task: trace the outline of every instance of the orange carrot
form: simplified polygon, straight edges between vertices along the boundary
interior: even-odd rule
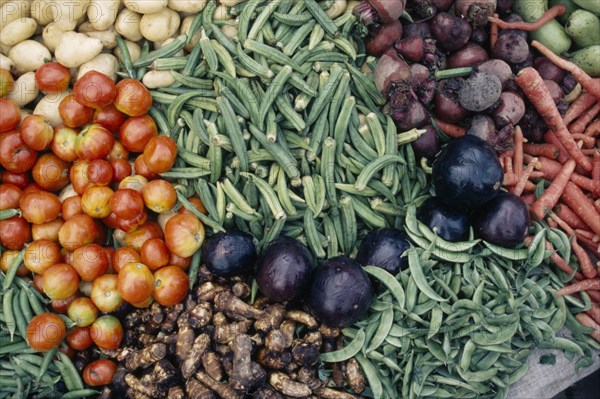
[[[577,279],[581,279],[584,277],[580,273],[575,271],[555,250],[551,243],[546,240],[545,244],[546,250],[550,251],[552,254],[550,258],[556,266],[569,276],[573,275]]]
[[[593,192],[594,188],[593,180],[575,173],[571,176],[571,181],[580,188],[585,190],[589,192]]]
[[[593,241],[594,236],[595,237],[594,233],[584,229],[575,229],[575,232],[578,238],[584,237],[585,238]]]
[[[563,119],[567,125],[573,121],[594,105],[598,100],[592,95],[588,93],[582,93],[572,102],[563,117]]]
[[[572,228],[575,229],[587,229],[587,225],[567,206],[559,203],[554,209],[554,212]]]
[[[571,182],[566,183],[562,197],[563,202],[571,208],[596,234],[600,234],[600,215],[595,209],[593,201],[588,198],[581,190],[578,186]]]
[[[518,181],[511,191],[514,195],[521,196],[530,176],[534,169],[535,165],[537,162],[537,158],[535,158],[528,164],[527,168],[523,172],[519,178],[518,176]]]
[[[576,236],[572,242],[572,249],[578,260],[580,265],[580,269],[583,275],[587,278],[592,278],[596,277],[597,273],[586,250],[578,244]]]
[[[600,99],[600,81],[593,79],[583,70],[573,63],[555,54],[549,49],[538,41],[532,40],[531,46],[535,48],[557,66],[571,73],[575,79],[579,82],[584,90],[593,95],[596,99]]]
[[[597,304],[600,303],[600,293],[599,291],[595,291],[589,290],[590,291],[586,291],[586,292],[591,299],[593,303]],[[589,315],[589,312],[588,313]]]
[[[533,171],[530,176],[530,179],[535,179],[542,178],[544,176],[543,172],[539,171]],[[537,165],[538,164],[534,165],[537,169]]]
[[[503,186],[513,186],[517,184],[518,180],[516,174],[512,173],[506,173],[505,171],[503,179]]]
[[[581,233],[576,232],[577,240],[577,242],[584,246],[591,254],[598,258],[600,258],[600,249],[598,245],[598,243],[593,242],[591,239],[587,238],[580,234]]]
[[[528,154],[534,156],[542,156],[551,159],[558,159],[559,151],[557,147],[552,144],[546,143],[541,144],[533,143],[527,143],[523,145],[523,151]]]
[[[523,164],[524,142],[524,138],[523,133],[520,127],[516,125],[514,136],[514,166],[517,177],[520,178],[523,172]]]
[[[579,141],[579,140],[583,141],[583,147],[587,148],[591,148],[595,146],[595,141],[594,137],[588,136],[583,133],[573,133],[572,135],[575,140]]]
[[[527,194],[520,197],[525,201],[526,204],[530,206],[534,203],[535,199],[535,195],[533,194]]]
[[[559,162],[543,157],[539,157],[540,169],[543,173],[543,177],[548,180],[554,179],[562,169],[563,167]],[[570,178],[571,181],[581,188],[588,191],[593,191],[593,183],[591,179],[587,178],[576,173],[573,173]]]
[[[585,135],[594,137],[600,135],[600,119],[597,119],[597,120],[588,125],[584,133]]]
[[[583,325],[587,327],[593,328],[595,330],[589,335],[597,341],[600,342],[600,325],[597,323],[589,316],[585,313],[579,313],[575,315],[576,319]]]
[[[587,313],[596,323],[600,323],[600,304],[594,303],[596,304],[592,304],[591,308]]]
[[[594,206],[599,213],[600,213],[600,199],[598,199],[594,201]]]
[[[526,181],[525,184],[523,191],[525,192],[529,192],[530,193],[535,191],[536,190],[536,186],[533,182],[529,181]]]
[[[561,142],[556,134],[551,129],[544,134],[544,141],[551,144],[557,148],[559,152],[557,160],[561,163],[563,163],[570,158],[568,153],[566,149]]]
[[[551,184],[530,208],[530,211],[537,220],[542,220],[548,211],[554,207],[563,193],[571,175],[575,168],[576,164],[574,160],[569,160],[558,174],[554,178]]]
[[[451,138],[455,138],[460,137],[465,135],[465,130],[463,127],[451,124],[438,119],[438,118],[433,117],[434,121],[442,132]]]
[[[592,174],[591,172],[592,178],[593,192],[595,196],[600,197],[600,150],[596,149],[593,156],[593,163]]]
[[[574,122],[568,127],[571,132],[584,132],[586,127],[600,112],[600,103],[596,103],[593,107],[590,108],[586,111]]]
[[[524,152],[523,159],[525,163],[529,163],[534,157]],[[542,168],[542,164],[538,161],[535,167],[536,170],[540,170]]]
[[[565,295],[569,295],[577,292],[589,290],[600,290],[600,279],[587,279],[570,285],[558,290],[556,294],[560,296]]]
[[[498,38],[499,29],[498,28],[497,22],[491,21],[492,22],[490,28],[490,48],[493,50],[495,46],[496,42]],[[498,20],[499,15],[495,12],[492,16],[492,18]]]
[[[509,157],[504,157],[505,159],[504,163],[505,167],[505,172],[508,173],[514,173],[513,166],[513,159]],[[515,174],[516,176],[516,173]],[[518,178],[518,175],[517,176]]]
[[[535,22],[531,23],[522,21],[508,22],[502,20],[498,18],[497,14],[491,17],[488,17],[488,21],[496,24],[498,28],[503,29],[523,30],[529,32],[534,32],[555,18],[564,15],[566,8],[563,4],[558,4],[549,9]]]

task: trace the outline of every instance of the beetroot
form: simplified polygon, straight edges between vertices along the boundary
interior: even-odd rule
[[[437,117],[447,122],[454,123],[458,123],[465,119],[469,113],[466,109],[462,107],[458,99],[458,94],[463,84],[464,80],[461,78],[454,78],[441,81],[438,85],[438,89],[435,94],[434,100]]]
[[[403,32],[402,24],[398,20],[388,24],[384,25],[370,36],[372,37],[367,40],[366,47],[367,54],[379,57],[402,36],[402,30]]]
[[[380,23],[387,24],[399,19],[403,12],[406,4],[406,0],[396,0],[392,1],[386,0],[363,0],[353,11],[354,15],[366,25],[368,25]]]
[[[489,58],[487,51],[479,45],[474,43],[469,43],[451,55],[448,59],[448,68],[454,68],[472,66],[487,61]]]
[[[466,20],[449,14],[445,12],[437,14],[431,21],[431,25],[430,25],[433,36],[437,41],[438,45],[443,49],[447,51],[453,51],[457,50],[466,44],[468,41],[472,32],[472,27]]]
[[[455,0],[454,6],[456,14],[466,18],[475,27],[484,25],[488,22],[487,18],[493,15],[496,8],[496,0]]]

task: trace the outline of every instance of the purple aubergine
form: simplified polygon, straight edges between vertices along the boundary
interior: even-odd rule
[[[453,140],[443,148],[436,158],[433,164],[432,178],[436,193],[447,205],[458,209],[475,208],[490,200],[496,195],[502,184],[503,178],[503,171],[498,158],[494,149],[489,143],[475,136],[466,135]]]
[[[340,256],[328,260],[314,271],[306,298],[309,308],[319,320],[329,327],[345,327],[353,324],[365,316],[373,300],[372,283],[360,264],[354,260],[344,256]]]
[[[431,197],[422,204],[417,211],[417,217],[421,222],[425,224],[438,235],[446,241],[454,242],[463,241],[468,238],[469,228],[469,224],[468,215],[464,212],[456,210],[450,207],[436,197]]]
[[[356,256],[356,261],[363,266],[375,266],[380,267],[392,274],[395,275],[402,269],[406,268],[408,265],[407,257],[402,254],[411,247],[410,242],[407,235],[403,231],[393,228],[380,228],[369,232],[362,241]]]
[[[314,259],[307,247],[297,240],[293,238],[285,236],[280,236],[269,244],[264,250],[257,264],[256,279],[258,285],[260,289],[267,297],[280,302],[292,300],[305,290],[309,282],[314,263]]]
[[[202,260],[210,272],[217,276],[230,276],[243,274],[252,270],[257,256],[256,249],[251,235],[237,230],[232,230],[225,233],[220,232],[208,238],[204,244],[202,250]]]
[[[519,197],[511,193],[505,192],[500,192],[496,197],[474,212],[471,219],[476,236],[491,243],[505,247],[512,248],[522,243],[528,231],[530,223],[530,218],[527,204]]]
[[[472,32],[472,27],[466,20],[449,14],[445,12],[440,12],[431,21],[430,25],[433,36],[437,41],[438,46],[445,50],[450,52],[455,51],[465,45],[468,41]]]
[[[411,143],[411,144],[416,156],[419,158],[424,157],[429,160],[433,160],[438,152],[440,151],[441,147],[439,136],[433,125],[427,125],[422,128],[425,130],[425,133],[416,140]]]

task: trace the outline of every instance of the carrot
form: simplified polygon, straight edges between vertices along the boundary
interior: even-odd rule
[[[509,157],[506,156],[504,157],[505,159],[504,163],[505,167],[505,172],[508,173],[514,173],[513,166],[513,159]],[[515,174],[516,176],[516,173]],[[518,175],[517,176],[518,178]]]
[[[558,67],[571,73],[575,79],[579,82],[584,90],[593,95],[596,99],[600,99],[600,81],[593,79],[583,70],[573,63],[555,54],[549,49],[541,43],[533,39],[531,45],[539,51]]]
[[[596,120],[590,124],[589,124],[584,133],[585,135],[594,137],[600,135],[600,119]]]
[[[523,191],[525,192],[529,192],[530,193],[535,191],[536,190],[536,186],[533,182],[529,181],[526,181],[525,184]]]
[[[589,290],[591,291],[586,291],[586,292],[590,298],[591,298],[592,302],[597,304],[600,303],[600,293],[599,291],[595,291]],[[588,313],[589,315],[589,312]]]
[[[517,177],[520,178],[523,172],[523,164],[524,142],[524,138],[523,133],[520,127],[516,125],[514,136],[514,166]]]
[[[518,180],[516,174],[512,173],[506,173],[505,171],[503,179],[503,186],[513,186],[517,184]]]
[[[550,159],[558,159],[560,153],[558,148],[552,144],[548,143],[541,144],[533,143],[528,143],[523,145],[523,151],[528,154],[534,156],[543,156]]]
[[[518,181],[511,191],[514,195],[521,196],[530,176],[534,169],[535,165],[537,162],[537,158],[534,158],[528,165],[527,167],[520,177],[518,177]]]
[[[546,240],[545,244],[546,250],[550,251],[552,254],[550,258],[558,268],[571,277],[572,274],[574,278],[578,279],[582,279],[584,277],[580,273],[575,271],[555,250],[551,243]]]
[[[523,159],[525,163],[529,163],[534,157],[526,153],[523,154]],[[537,170],[539,170],[542,168],[542,164],[538,161],[535,166],[536,171]]]
[[[489,20],[492,22],[490,28],[490,48],[493,50],[495,46],[496,42],[498,38],[499,29],[498,28],[497,22]],[[492,18],[498,20],[499,15],[495,12],[492,16]]]
[[[592,179],[593,193],[595,196],[600,197],[600,150],[596,149],[593,156],[593,166],[591,176],[592,174]]]
[[[544,134],[544,141],[553,145],[557,148],[559,152],[557,160],[561,163],[563,163],[570,158],[569,154],[555,133],[551,129]]]
[[[575,315],[576,319],[583,325],[587,327],[593,328],[595,330],[589,335],[597,341],[600,342],[600,325],[595,322],[592,318],[585,313],[579,313]]]
[[[539,171],[543,172],[543,177],[548,180],[552,180],[559,174],[563,167],[559,162],[543,157],[539,157],[539,162],[541,166]],[[569,179],[579,187],[588,191],[593,191],[593,183],[591,179],[587,178],[576,173],[573,173]]]
[[[531,23],[522,21],[508,22],[502,20],[498,18],[497,14],[491,17],[488,17],[488,21],[496,24],[498,28],[503,29],[523,30],[529,32],[534,32],[555,18],[564,15],[566,8],[563,4],[558,4],[549,9],[535,22]]]
[[[594,237],[595,237],[594,233],[591,232],[587,230],[581,229],[575,229],[575,232],[578,238],[584,237],[585,238],[593,241]]]
[[[527,194],[520,197],[525,201],[526,204],[530,206],[534,203],[535,199],[535,195],[533,194]]]
[[[581,115],[577,120],[570,125],[569,130],[572,132],[581,132],[585,131],[586,126],[600,113],[600,104],[596,103],[595,105],[583,113]]]
[[[568,205],[596,234],[600,234],[600,215],[595,209],[593,201],[588,198],[580,189],[578,186],[569,181],[566,185],[562,194],[562,199],[566,205]]]
[[[455,138],[460,137],[465,135],[465,130],[463,127],[451,124],[438,119],[434,117],[432,119],[442,132],[451,138]]]
[[[580,269],[583,275],[587,278],[592,278],[596,277],[597,273],[586,250],[580,246],[575,236],[572,242],[572,249],[578,260],[580,265]]]
[[[569,124],[593,106],[594,106],[597,100],[594,96],[588,93],[582,93],[572,102],[563,117],[565,124]]]
[[[587,229],[587,225],[567,206],[559,203],[554,209],[554,212],[572,228],[575,229]]]
[[[571,181],[580,188],[585,190],[589,192],[593,192],[594,188],[593,180],[575,173],[571,176]]]
[[[587,279],[570,285],[563,288],[557,291],[557,295],[561,296],[564,295],[569,295],[578,292],[589,290],[600,290],[600,279]]]
[[[600,213],[600,199],[598,199],[594,201],[594,206],[599,213]]]
[[[594,137],[588,136],[583,133],[573,133],[572,135],[574,139],[578,141],[581,140],[583,143],[583,147],[587,148],[591,148],[594,147],[596,141]]]
[[[543,172],[539,171],[533,171],[530,176],[530,179],[535,179],[542,178],[544,176]],[[533,165],[536,167],[537,169],[537,165]]]
[[[596,243],[580,234],[576,232],[576,235],[578,240],[577,242],[584,246],[590,253],[596,257],[600,258],[600,249],[598,243]]]
[[[542,220],[548,211],[554,207],[563,193],[571,175],[575,168],[576,164],[574,160],[569,160],[558,174],[554,178],[551,184],[530,208],[530,211],[537,220]]]
[[[596,323],[600,323],[600,304],[595,303],[593,304],[592,304],[591,308],[587,313]]]

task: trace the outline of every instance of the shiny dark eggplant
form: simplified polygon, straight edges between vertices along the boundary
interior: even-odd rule
[[[393,228],[381,228],[369,232],[362,241],[356,256],[356,261],[364,266],[377,266],[382,268],[394,275],[408,266],[408,261],[406,256],[402,256],[405,251],[410,248],[410,243],[407,236],[403,231]]]
[[[425,224],[444,240],[454,242],[463,241],[468,238],[469,224],[468,215],[464,212],[458,211],[448,206],[436,197],[431,197],[425,201],[417,211],[417,217],[421,222]]]
[[[208,269],[215,275],[224,277],[242,274],[246,273],[252,270],[257,256],[256,249],[251,235],[237,230],[231,230],[225,233],[220,232],[207,239],[202,248],[202,260]]]

